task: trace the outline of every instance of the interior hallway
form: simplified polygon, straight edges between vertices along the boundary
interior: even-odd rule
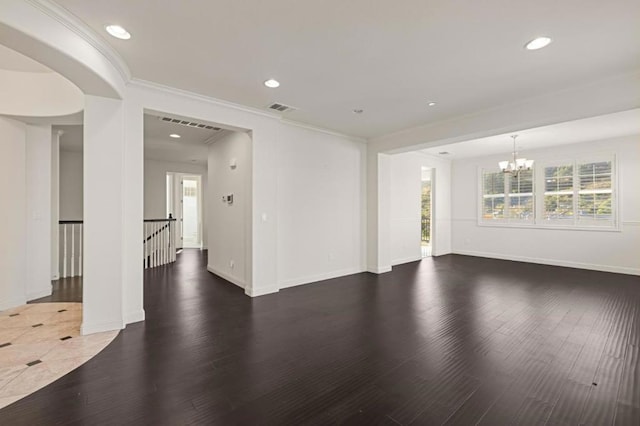
[[[549,423],[639,424],[640,283],[638,277],[573,269],[450,255],[394,267],[392,272],[381,275],[363,273],[289,289],[259,298],[248,298],[241,289],[206,271],[206,252],[185,249],[176,263],[145,271],[145,322],[128,325],[104,351],[60,380],[0,411],[0,424],[53,424],[79,422],[89,424],[327,424],[343,421],[366,424],[468,424]]]

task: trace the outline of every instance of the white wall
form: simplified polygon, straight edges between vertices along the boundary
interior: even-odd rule
[[[207,269],[243,288],[247,288],[250,253],[250,233],[246,228],[247,217],[251,216],[251,175],[252,171],[251,152],[252,138],[246,133],[234,132],[213,143],[209,148],[208,169],[208,188],[209,196],[208,217],[209,231],[208,260]],[[234,199],[232,205],[222,201],[222,195],[233,194]],[[229,163],[234,159],[237,167],[231,168]]]
[[[43,297],[51,294],[51,236],[52,232],[51,213],[52,206],[51,202],[52,136],[51,126],[38,126],[28,125],[26,133],[26,178],[27,200],[27,246],[28,264],[26,276],[26,288],[27,300]]]
[[[432,185],[434,207],[432,213],[432,255],[437,256],[451,253],[451,161],[427,155],[420,152],[411,152],[391,155],[391,192],[390,197],[391,261],[393,265],[421,259],[421,167],[428,167],[436,170]]]
[[[51,279],[56,281],[59,277],[59,223],[59,199],[60,195],[59,191],[60,173],[60,131],[52,132],[51,139]]]
[[[26,196],[26,126],[22,123],[0,117],[0,199],[2,203],[0,210],[0,311],[26,302],[26,221],[27,217]]]
[[[637,186],[640,181],[640,136],[633,136],[619,139],[559,146],[551,150],[527,151],[527,158],[533,159],[538,163],[559,158],[572,158],[595,153],[616,153],[619,182],[618,191],[620,231],[595,231],[493,227],[489,226],[478,226],[477,216],[479,199],[479,188],[478,183],[479,169],[492,167],[505,156],[497,156],[459,160],[453,162],[453,251],[457,253],[538,263],[634,274],[640,274],[640,193]]]
[[[278,286],[282,288],[364,271],[366,249],[365,244],[366,145],[362,142],[319,131],[282,123],[278,149]]]
[[[59,166],[59,220],[83,220],[83,153],[74,151],[60,151]]]

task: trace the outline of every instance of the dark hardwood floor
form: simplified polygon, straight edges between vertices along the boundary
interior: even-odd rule
[[[52,282],[52,295],[30,301],[29,303],[65,302],[82,302],[82,277],[69,277],[67,278],[62,278]]]
[[[205,271],[205,253],[186,250],[175,264],[146,271],[145,281],[146,322],[130,325],[98,356],[56,382],[0,411],[0,425],[80,424],[132,424],[167,425],[192,424],[251,425],[286,424],[441,424],[462,425],[549,424],[640,425],[640,277],[451,255],[396,267],[391,273],[378,276],[364,273],[284,290],[278,294],[249,299],[242,290]]]

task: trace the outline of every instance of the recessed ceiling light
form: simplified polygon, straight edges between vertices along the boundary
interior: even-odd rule
[[[547,37],[538,37],[526,43],[525,48],[528,50],[537,50],[545,47],[551,43],[551,38]]]
[[[127,40],[131,38],[131,34],[125,29],[121,26],[117,25],[108,25],[104,27],[108,33],[114,37],[119,38],[117,39]]]
[[[362,109],[353,109],[353,113],[357,114],[361,114],[365,111]]]
[[[280,86],[280,84],[277,80],[273,79],[269,79],[264,82],[264,84],[265,86],[271,88],[276,88]]]
[[[181,138],[181,135],[177,134],[173,133],[175,134],[172,134],[168,135],[172,138]]]
[[[431,101],[430,103],[429,101],[427,105],[431,107],[435,106],[436,104],[436,102]]]

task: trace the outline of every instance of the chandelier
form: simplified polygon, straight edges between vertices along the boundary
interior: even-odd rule
[[[513,177],[517,177],[521,171],[526,171],[530,170],[534,162],[533,160],[528,160],[525,158],[517,158],[516,145],[516,139],[519,135],[510,135],[513,140],[513,151],[511,160],[502,161],[498,162],[500,170],[504,173],[510,173]]]

